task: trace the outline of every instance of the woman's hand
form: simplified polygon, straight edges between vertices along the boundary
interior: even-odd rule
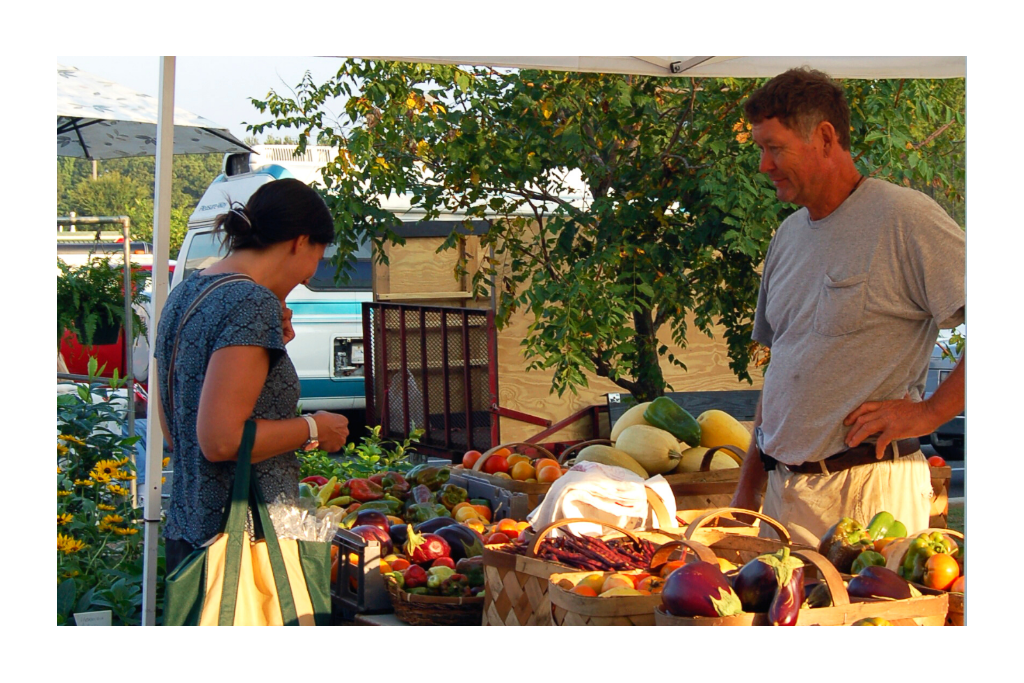
[[[293,312],[286,304],[283,300],[281,303],[282,309],[282,326],[283,340],[284,344],[288,344],[296,335],[291,321],[293,316]]]
[[[333,453],[341,450],[345,444],[349,434],[348,425],[348,419],[342,415],[324,411],[318,411],[312,416],[317,425],[320,448]]]

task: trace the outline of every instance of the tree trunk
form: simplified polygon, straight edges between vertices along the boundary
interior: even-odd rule
[[[632,392],[635,399],[639,402],[651,401],[664,394],[665,382],[660,365],[660,359],[657,348],[658,342],[653,322],[652,309],[646,308],[634,313],[634,328],[636,332],[635,341],[638,350],[634,375],[636,389]]]

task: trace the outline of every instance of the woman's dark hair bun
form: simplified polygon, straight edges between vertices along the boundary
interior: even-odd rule
[[[307,234],[312,242],[318,244],[330,244],[334,238],[333,219],[325,203],[317,192],[297,179],[288,178],[272,181],[260,186],[245,205],[235,201],[231,202],[229,211],[218,216],[215,222],[215,230],[222,232],[229,251],[241,249],[259,249]]]

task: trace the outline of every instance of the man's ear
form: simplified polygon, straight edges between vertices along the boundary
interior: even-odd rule
[[[838,146],[838,140],[835,129],[831,123],[827,121],[823,121],[818,124],[817,132],[821,137],[823,145],[823,153],[826,158],[834,154]]]
[[[306,246],[309,241],[309,235],[300,235],[292,241],[291,250],[293,254],[297,254],[301,248]]]

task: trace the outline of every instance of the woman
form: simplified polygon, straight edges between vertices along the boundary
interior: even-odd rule
[[[262,185],[243,208],[240,204],[217,218],[217,229],[223,231],[229,254],[222,260],[186,279],[169,294],[159,322],[156,352],[160,398],[159,415],[172,454],[174,478],[165,531],[167,572],[177,566],[189,553],[221,530],[223,511],[229,500],[244,423],[253,418],[258,426],[252,452],[253,474],[267,502],[273,502],[281,494],[296,497],[300,466],[294,453],[298,449],[318,447],[333,452],[341,449],[348,435],[347,418],[326,411],[298,418],[299,380],[284,347],[294,336],[284,298],[297,284],[309,281],[334,234],[332,218],[320,195],[296,179],[282,179]],[[167,374],[173,356],[173,378]],[[195,309],[181,322],[193,303]]]

